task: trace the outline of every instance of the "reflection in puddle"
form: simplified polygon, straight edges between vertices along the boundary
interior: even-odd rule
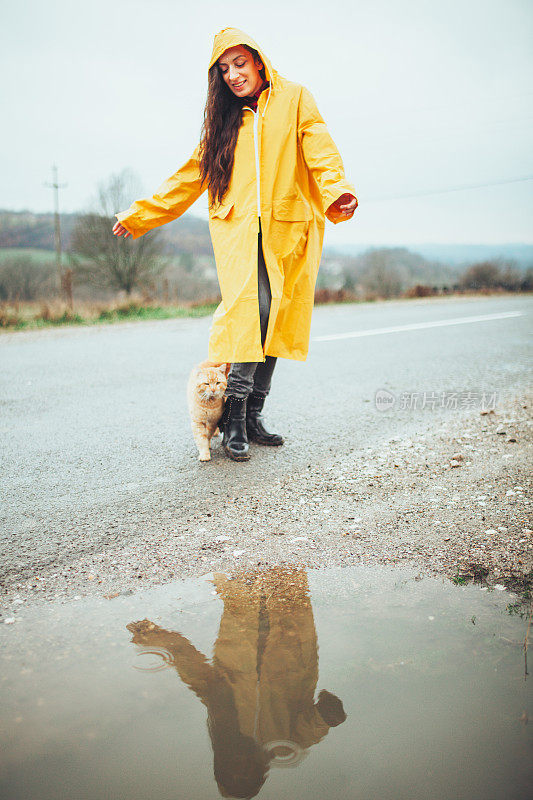
[[[264,800],[452,800],[530,800],[533,781],[531,706],[532,677],[526,674],[526,645],[533,635],[530,623],[531,601],[488,586],[460,585],[397,568],[359,566],[325,570],[274,569],[230,578],[220,574],[142,590],[129,595],[23,608],[15,625],[0,625],[0,752],[0,797],[12,800],[213,800],[218,796]]]
[[[160,657],[161,663],[144,668],[151,671],[168,667],[175,669],[181,679],[198,697],[207,708],[207,725],[213,750],[215,779],[222,797],[249,798],[256,796],[267,777],[270,766],[295,767],[306,757],[308,748],[322,740],[332,728],[344,722],[346,717],[341,700],[327,690],[321,690],[315,703],[318,674],[317,639],[306,573],[302,570],[276,569],[261,572],[250,572],[230,580],[224,575],[214,575],[213,582],[224,607],[211,664],[180,632],[166,630],[147,619],[127,625],[141,654]]]

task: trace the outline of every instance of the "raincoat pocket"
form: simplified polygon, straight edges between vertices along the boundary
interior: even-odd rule
[[[228,203],[226,204],[221,204],[209,210],[209,217],[219,219],[226,219],[230,213],[234,206],[234,203]]]
[[[284,197],[281,201],[274,201],[272,210],[272,214],[275,219],[282,221],[310,221],[313,216],[309,202],[301,196],[294,195]]]

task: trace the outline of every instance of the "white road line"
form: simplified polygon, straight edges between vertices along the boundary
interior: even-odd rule
[[[479,322],[523,316],[525,312],[517,311],[519,312],[503,312],[499,313],[450,319],[408,324],[399,326],[380,328],[314,337],[312,341],[330,341],[376,335],[445,326]]]

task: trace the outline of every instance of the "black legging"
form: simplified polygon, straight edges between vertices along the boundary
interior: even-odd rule
[[[266,397],[270,390],[272,375],[277,361],[276,357],[266,356],[266,362],[240,362],[232,364],[228,377],[226,396],[230,394],[237,397],[247,397],[251,392],[262,397]],[[258,246],[258,296],[261,336],[261,344],[264,346],[268,325],[271,302],[271,290],[263,252],[261,227],[259,221]]]

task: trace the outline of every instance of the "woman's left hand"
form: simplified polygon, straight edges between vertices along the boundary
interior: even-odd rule
[[[348,218],[352,216],[358,205],[357,199],[354,195],[347,193],[342,195],[333,203],[331,207]]]

